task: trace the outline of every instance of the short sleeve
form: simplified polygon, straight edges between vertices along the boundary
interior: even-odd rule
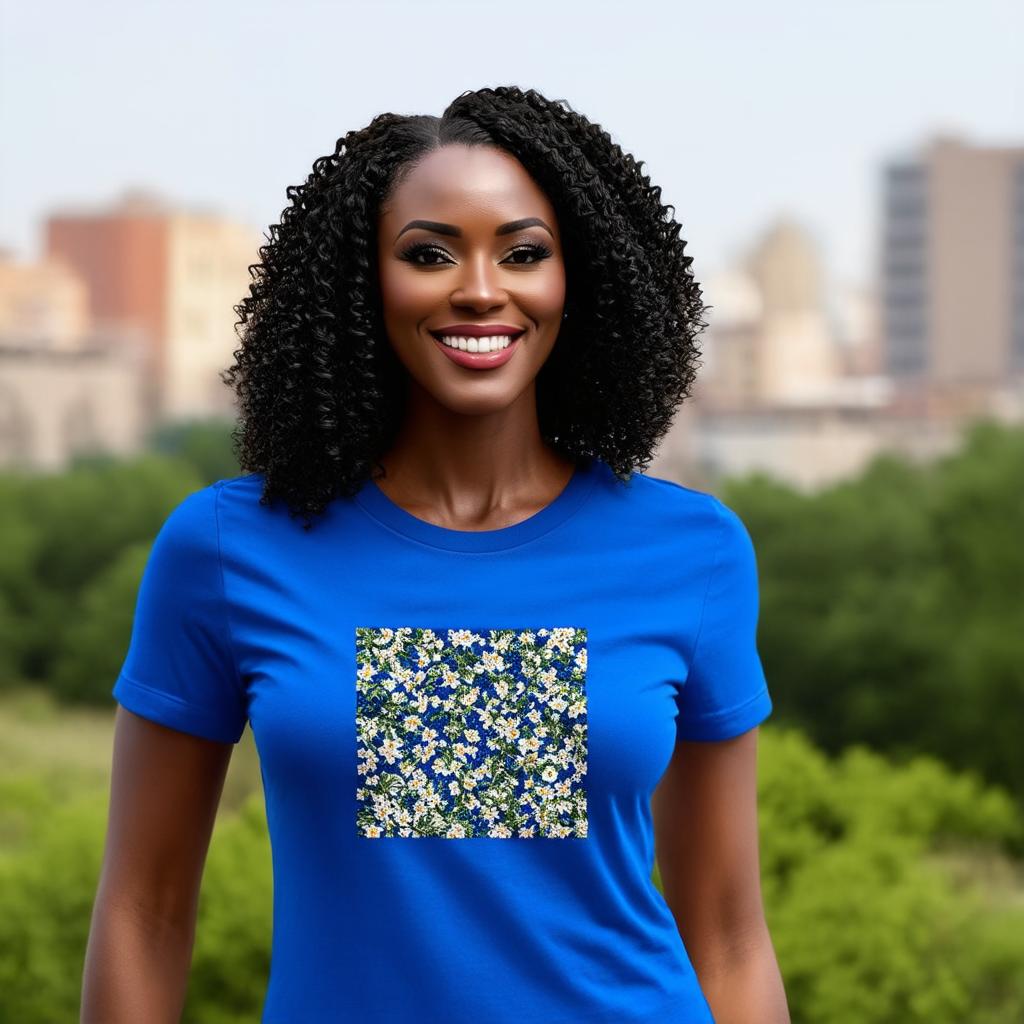
[[[717,551],[707,584],[702,611],[686,677],[678,692],[677,738],[688,740],[719,740],[733,738],[755,727],[771,714],[772,705],[756,639],[759,610],[759,581],[754,546],[745,525],[733,510],[711,495],[718,515]]]
[[[216,741],[238,743],[247,722],[247,703],[232,651],[221,566],[217,505],[222,481],[191,494],[170,512],[153,542],[138,590],[129,648],[112,692],[115,699],[130,711],[171,728]]]

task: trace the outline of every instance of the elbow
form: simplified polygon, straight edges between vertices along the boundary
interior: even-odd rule
[[[692,964],[701,977],[733,972],[758,957],[766,950],[772,950],[772,943],[768,926],[762,911],[711,923],[704,922],[681,933]]]
[[[759,953],[766,944],[771,947],[771,939],[759,891],[737,899],[734,893],[718,898],[709,898],[706,892],[687,897],[685,893],[666,893],[666,900],[676,920],[679,931],[691,961],[698,970],[702,965],[705,971],[731,967]]]

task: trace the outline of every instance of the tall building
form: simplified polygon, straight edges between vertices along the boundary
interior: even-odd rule
[[[883,171],[883,231],[881,260],[882,326],[887,371],[902,388],[965,398],[999,389],[1024,372],[1024,148],[975,147],[952,137],[936,137],[917,159],[891,161]]]
[[[46,221],[47,258],[67,263],[88,285],[92,323],[105,336],[144,350],[148,398],[153,419],[168,420],[215,415],[232,416],[234,396],[218,376],[232,361],[232,353],[238,344],[233,307],[246,295],[250,279],[247,267],[258,260],[259,235],[253,230],[205,210],[181,210],[145,192],[128,191],[109,209],[60,211]]]
[[[737,264],[707,278],[707,298],[712,307],[693,403],[685,403],[653,462],[651,472],[712,490],[722,478],[760,471],[799,488],[813,489],[856,474],[881,451],[898,451],[912,458],[930,458],[954,449],[958,431],[953,423],[893,408],[891,382],[881,369],[876,293],[872,288],[828,285],[824,262],[812,234],[786,217],[768,228]]]

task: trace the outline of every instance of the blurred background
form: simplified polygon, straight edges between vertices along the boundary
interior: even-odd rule
[[[794,1021],[828,1024],[1019,1024],[1024,1018],[1024,68],[1024,10],[1018,2],[652,3],[277,2],[1,2],[0,25],[0,1024],[76,1021],[85,943],[104,842],[114,706],[110,691],[127,649],[136,592],[151,542],[169,511],[190,492],[240,471],[232,456],[233,397],[218,375],[233,360],[235,313],[260,245],[315,159],[379,112],[438,113],[463,89],[512,83],[566,99],[637,157],[674,207],[711,311],[698,384],[648,472],[716,493],[741,514],[756,544],[761,583],[759,643],[776,710],[760,731],[760,819],[765,905]],[[258,1022],[269,964],[272,887],[259,764],[248,730],[234,754],[205,873],[186,1022]]]

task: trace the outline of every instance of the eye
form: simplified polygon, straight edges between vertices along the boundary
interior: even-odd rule
[[[452,262],[445,251],[433,244],[420,242],[408,247],[400,253],[399,258],[418,266],[439,266],[446,262]],[[517,246],[503,262],[510,262],[515,266],[529,266],[551,256],[553,251],[541,244]],[[439,261],[434,257],[441,257]],[[517,258],[526,256],[526,259]]]
[[[437,266],[441,264],[432,261],[424,262],[420,262],[418,257],[422,255],[429,255],[433,254],[445,257],[448,255],[442,249],[428,243],[416,243],[402,251],[399,258],[407,261],[415,265],[424,266]]]
[[[515,256],[524,254],[536,257],[528,263],[525,263],[517,261],[513,261],[513,265],[527,265],[538,262],[552,255],[551,250],[545,246],[538,244],[531,244],[518,247],[513,250],[508,259],[510,259]]]

